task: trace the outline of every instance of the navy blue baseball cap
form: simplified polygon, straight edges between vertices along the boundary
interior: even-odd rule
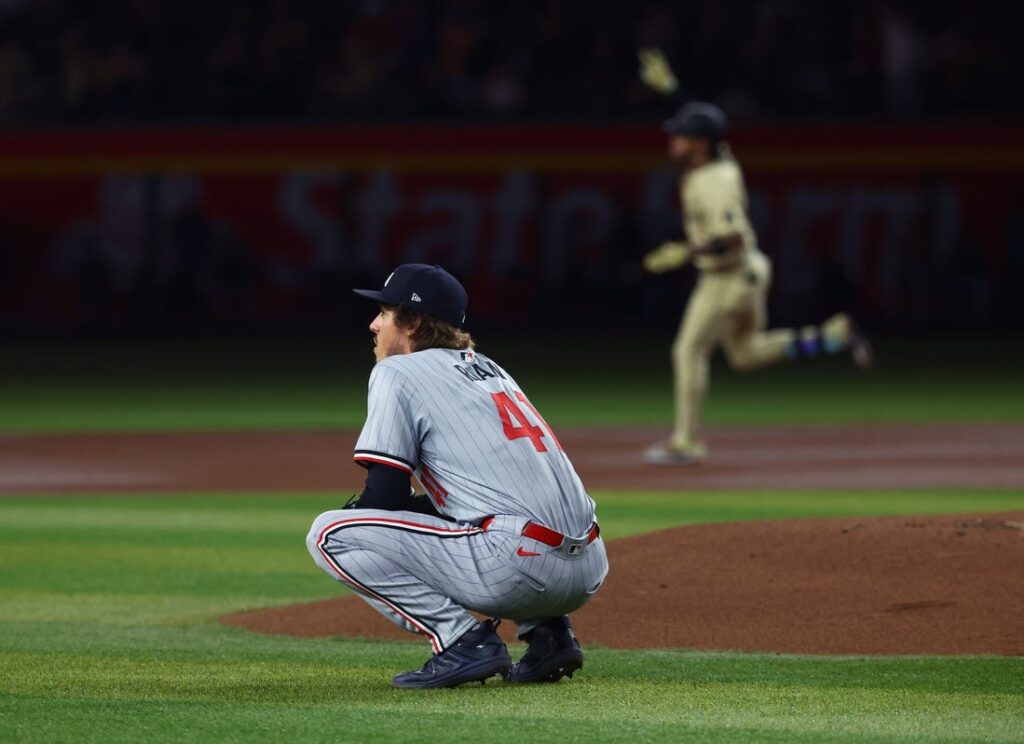
[[[385,281],[382,290],[354,289],[354,293],[389,306],[402,306],[422,314],[433,317],[459,327],[464,323],[468,298],[466,290],[456,278],[439,266],[411,263],[398,266]]]

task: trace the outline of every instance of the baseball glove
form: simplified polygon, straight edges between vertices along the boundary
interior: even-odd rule
[[[666,58],[661,50],[656,48],[639,49],[638,55],[640,62],[640,77],[644,84],[656,92],[663,95],[670,95],[678,89],[678,82]]]
[[[689,260],[692,254],[692,250],[688,243],[680,241],[670,241],[664,243],[656,249],[645,255],[643,259],[643,267],[645,271],[654,274],[659,274],[680,268]]]

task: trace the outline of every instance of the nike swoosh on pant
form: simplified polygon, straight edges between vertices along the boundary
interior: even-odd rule
[[[528,551],[524,550],[521,545],[516,551],[517,555],[522,556],[520,557],[538,556],[541,554],[537,552]]]

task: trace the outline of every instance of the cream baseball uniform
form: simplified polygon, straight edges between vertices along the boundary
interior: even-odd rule
[[[748,216],[748,198],[741,169],[724,141],[727,128],[725,113],[713,103],[690,101],[662,126],[672,139],[669,152],[680,158],[684,151],[677,148],[687,140],[706,141],[710,159],[684,173],[679,182],[686,242],[669,241],[643,258],[646,270],[658,273],[678,268],[691,259],[700,273],[672,347],[675,390],[675,424],[670,440],[647,449],[645,461],[660,465],[691,464],[704,458],[707,449],[701,432],[703,404],[708,388],[709,356],[720,343],[730,364],[736,369],[751,370],[789,358],[810,357],[850,350],[857,365],[870,366],[871,347],[858,332],[849,316],[841,312],[818,326],[767,331],[766,303],[771,280],[771,262],[760,252]],[[648,85],[653,68],[660,70],[654,80],[671,73],[662,55],[658,51],[641,54],[643,76]]]

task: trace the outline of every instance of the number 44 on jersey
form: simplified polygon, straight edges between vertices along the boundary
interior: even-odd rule
[[[546,452],[547,448],[542,440],[545,435],[545,429],[559,451],[563,449],[558,439],[551,428],[537,410],[527,399],[522,392],[516,391],[514,393],[516,399],[532,413],[539,425],[531,423],[519,406],[505,391],[490,394],[496,405],[502,424],[504,433],[509,440],[513,440],[525,437],[529,438],[537,452]]]

